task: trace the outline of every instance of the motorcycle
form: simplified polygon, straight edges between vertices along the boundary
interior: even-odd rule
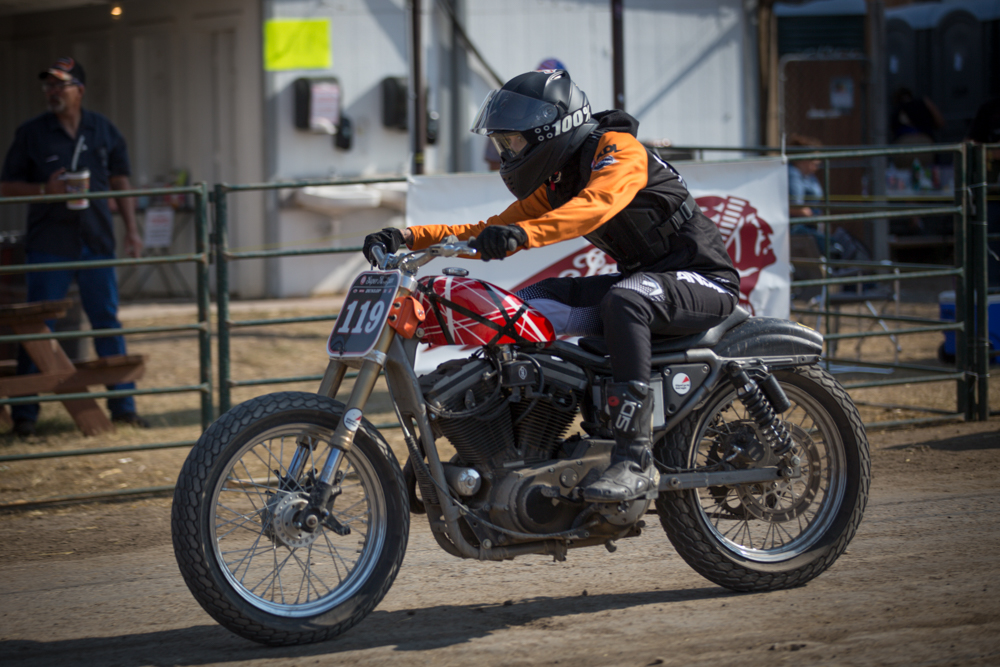
[[[432,259],[476,253],[452,237],[425,250],[388,255],[375,246],[376,269],[361,272],[352,284],[328,341],[329,363],[317,393],[281,392],[258,397],[232,408],[207,429],[186,460],[178,480],[172,506],[173,543],[179,568],[194,597],[215,620],[239,636],[268,645],[292,645],[329,640],[361,621],[384,597],[399,571],[407,545],[410,514],[424,514],[439,546],[455,557],[499,561],[537,553],[565,561],[569,549],[602,546],[614,552],[617,541],[640,536],[647,513],[656,514],[673,547],[694,570],[712,582],[735,591],[770,591],[802,585],[827,570],[846,549],[862,518],[870,488],[870,455],[865,429],[854,403],[838,382],[819,366],[823,336],[808,327],[777,318],[753,317],[741,307],[714,329],[684,337],[653,341],[652,377],[654,458],[660,481],[646,496],[628,502],[585,503],[580,492],[606,470],[614,442],[604,392],[612,374],[603,339],[559,340],[547,318],[516,297],[457,268],[417,279],[418,269]],[[404,469],[363,410],[383,372],[409,454]],[[420,344],[476,346],[473,353],[418,376],[413,365]],[[335,400],[350,368],[358,371],[346,402]],[[443,461],[435,442],[445,437],[458,453]]]

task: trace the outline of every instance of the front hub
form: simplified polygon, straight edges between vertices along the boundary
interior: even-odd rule
[[[291,548],[308,547],[317,539],[320,531],[310,531],[299,525],[299,519],[308,506],[309,502],[308,496],[300,493],[288,493],[279,498],[272,506],[268,530],[270,537],[275,541]]]

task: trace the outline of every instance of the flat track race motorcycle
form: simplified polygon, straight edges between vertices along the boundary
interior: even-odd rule
[[[616,541],[640,536],[648,513],[655,513],[675,549],[695,571],[718,585],[737,591],[769,591],[801,585],[822,573],[843,553],[862,520],[870,485],[870,455],[864,426],[847,392],[819,364],[823,337],[808,327],[776,318],[752,317],[741,308],[720,325],[698,335],[654,341],[652,367],[654,457],[660,480],[648,496],[627,502],[587,503],[580,492],[607,468],[614,441],[603,392],[611,374],[603,339],[558,340],[549,320],[514,295],[453,268],[417,279],[418,268],[435,258],[474,254],[467,243],[450,238],[425,250],[387,256],[375,247],[378,270],[362,271],[352,285],[328,341],[329,364],[317,393],[281,392],[258,397],[233,408],[212,424],[189,454],[177,482],[172,511],[173,542],[179,567],[192,594],[213,618],[236,634],[264,644],[287,645],[329,640],[361,621],[384,597],[399,571],[407,545],[410,513],[425,514],[438,545],[454,557],[501,561],[529,554],[546,554],[563,561],[572,548],[602,546],[614,552]],[[409,454],[402,469],[383,435],[362,415],[377,379],[383,371]],[[476,346],[471,356],[445,362],[424,376],[413,371],[418,343]],[[345,403],[335,400],[349,368],[358,372]],[[443,436],[458,454],[443,461],[435,444]]]

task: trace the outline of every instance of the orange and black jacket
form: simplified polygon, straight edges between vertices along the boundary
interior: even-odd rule
[[[519,225],[527,234],[526,248],[539,247],[582,236],[586,237],[609,231],[631,213],[641,211],[665,221],[673,216],[689,196],[686,186],[676,170],[646,149],[636,138],[638,121],[622,111],[609,111],[594,115],[599,122],[598,128],[558,174],[524,200],[516,201],[500,214],[475,224],[447,226],[433,225],[411,227],[414,249],[422,249],[452,233],[462,240],[475,236],[488,225]],[[695,213],[670,235],[668,246],[654,256],[646,256],[635,270],[655,273],[680,270],[693,271],[712,278],[738,295],[739,279],[716,226],[695,207]],[[622,266],[621,257],[611,254]]]

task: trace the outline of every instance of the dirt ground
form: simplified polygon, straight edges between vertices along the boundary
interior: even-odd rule
[[[169,499],[163,496],[128,498],[115,501],[10,507],[10,503],[101,491],[172,485],[187,448],[0,463],[0,559],[0,663],[7,665],[377,665],[716,665],[999,665],[1000,657],[1000,419],[871,432],[873,483],[867,514],[847,553],[826,573],[802,588],[768,594],[738,595],[702,580],[675,553],[652,515],[641,538],[622,541],[613,555],[600,548],[571,551],[565,564],[534,556],[500,564],[455,560],[437,548],[422,517],[414,516],[406,559],[390,594],[366,620],[336,641],[306,647],[266,649],[240,639],[214,623],[189,594],[174,563],[169,532]],[[194,439],[200,433],[197,395],[139,397],[139,408],[155,425],[149,432],[128,429],[100,438],[81,438],[58,403],[44,406],[38,437],[25,441],[0,435],[0,455]],[[241,332],[234,340],[234,378],[281,377],[322,372],[326,323]],[[867,423],[933,414],[902,406],[954,411],[954,384],[940,383],[855,391]],[[158,334],[130,339],[131,350],[147,354],[149,370],[142,386],[190,384],[198,379],[194,337]],[[906,337],[903,358],[934,364],[939,335]],[[177,313],[136,309],[128,326],[177,321]],[[315,389],[314,381],[301,384],[238,389],[233,402],[279,388]],[[388,402],[380,391],[370,419],[389,421]],[[862,358],[893,354],[890,346],[868,341]],[[239,312],[239,319],[286,313],[274,309]],[[993,410],[1000,408],[1000,386],[992,379]],[[386,432],[401,458],[403,450],[392,432]]]

